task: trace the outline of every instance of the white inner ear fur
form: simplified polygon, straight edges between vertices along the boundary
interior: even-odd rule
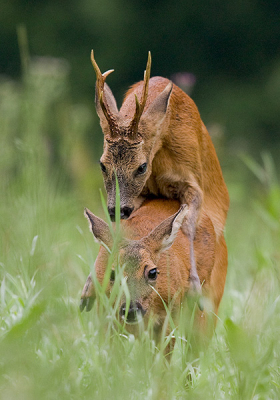
[[[162,247],[161,251],[164,251],[171,247],[171,246],[176,238],[178,232],[181,227],[184,220],[189,210],[188,206],[186,205],[182,205],[182,206],[174,220],[173,220],[171,233],[163,238],[162,243]]]

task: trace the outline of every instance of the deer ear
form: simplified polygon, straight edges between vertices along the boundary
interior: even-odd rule
[[[170,81],[166,87],[156,98],[148,108],[146,112],[143,115],[141,120],[144,121],[153,121],[153,124],[159,126],[165,117],[169,101],[173,86],[173,83]]]
[[[107,83],[104,83],[104,97],[110,111],[112,115],[117,115],[119,111],[118,110],[117,104],[114,96],[110,88]],[[98,97],[98,91],[96,86],[95,97],[95,101],[96,109],[102,128],[104,123],[105,125],[107,122],[106,118],[103,111],[101,107],[100,100]]]
[[[178,232],[189,210],[188,205],[182,205],[178,212],[165,220],[159,225],[143,240],[147,242],[149,247],[152,247],[153,251],[159,253],[164,251],[170,248],[176,238]]]
[[[113,240],[108,224],[104,221],[96,216],[89,210],[86,207],[84,213],[85,217],[89,220],[90,229],[94,236],[95,240],[105,247],[111,249],[113,244]]]

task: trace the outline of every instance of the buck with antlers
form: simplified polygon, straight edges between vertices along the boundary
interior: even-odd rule
[[[106,189],[108,210],[112,220],[115,216],[115,176],[117,176],[120,190],[121,218],[125,219],[129,217],[132,211],[140,207],[144,199],[153,196],[179,200],[180,204],[187,204],[189,211],[182,228],[190,241],[190,288],[195,293],[201,293],[201,281],[198,276],[193,245],[196,231],[200,224],[203,212],[209,217],[213,224],[218,245],[223,238],[223,232],[229,205],[229,197],[217,156],[209,134],[200,117],[197,107],[188,95],[169,80],[161,77],[154,77],[150,79],[151,57],[149,53],[144,80],[134,84],[128,91],[119,111],[115,99],[105,80],[113,69],[102,74],[96,62],[92,51],[91,60],[96,73],[96,108],[104,135],[104,148],[100,163]]]
[[[148,324],[149,317],[153,317],[154,332],[160,335],[166,316],[166,310],[163,302],[168,305],[173,318],[177,315],[184,298],[188,296],[190,285],[189,277],[191,269],[189,256],[190,252],[190,244],[187,238],[180,229],[184,219],[188,214],[189,210],[186,205],[180,206],[178,201],[162,199],[146,200],[138,210],[134,211],[131,218],[121,222],[122,231],[124,237],[119,244],[113,260],[110,281],[106,290],[108,296],[115,282],[117,267],[124,267],[123,271],[130,296],[130,304],[126,312],[126,296],[123,292],[119,307],[119,318],[125,322],[127,330],[137,334],[138,328],[134,325],[142,319],[146,328]],[[198,273],[203,283],[203,295],[211,301],[212,309],[216,315],[223,294],[227,269],[227,250],[224,238],[216,245],[216,237],[212,222],[203,212],[194,242]],[[102,285],[107,268],[113,244],[113,239],[108,224],[86,209],[85,214],[89,222],[91,230],[95,238],[101,245],[94,267],[97,280]],[[95,286],[90,274],[83,289],[80,308],[89,311],[96,296]],[[197,321],[204,334],[207,327],[208,314],[197,309]]]

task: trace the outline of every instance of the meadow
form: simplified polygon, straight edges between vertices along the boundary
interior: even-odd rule
[[[165,340],[159,347],[145,331],[138,340],[115,323],[114,309],[109,301],[100,295],[101,303],[88,313],[78,310],[81,292],[87,276],[93,267],[99,246],[94,242],[83,214],[84,206],[104,218],[100,192],[103,188],[101,173],[87,142],[94,111],[81,104],[75,104],[68,94],[67,67],[61,60],[35,60],[19,83],[2,79],[0,83],[0,171],[1,179],[0,202],[0,316],[0,399],[41,399],[211,399],[280,399],[280,385],[280,188],[275,162],[269,152],[263,152],[257,161],[245,154],[239,156],[231,149],[220,149],[220,156],[231,199],[231,204],[226,231],[229,256],[228,276],[216,331],[209,346],[194,359],[187,352],[191,338],[178,335],[180,327],[172,333],[178,339],[169,361],[164,354]],[[99,130],[91,133],[95,138],[102,134]]]

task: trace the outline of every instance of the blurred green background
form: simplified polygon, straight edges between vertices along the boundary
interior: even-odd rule
[[[2,0],[0,9],[0,307],[0,399],[6,399],[146,399],[271,399],[280,398],[280,296],[280,194],[279,171],[280,141],[280,1],[204,1],[194,2],[163,0],[44,1]],[[102,153],[103,137],[94,108],[95,75],[89,58],[92,47],[101,70],[116,69],[108,80],[120,106],[125,90],[136,81],[142,79],[149,49],[152,54],[152,74],[170,77],[184,88],[195,101],[216,147],[231,198],[226,234],[229,253],[229,265],[226,287],[219,315],[220,320],[211,345],[197,360],[189,359],[185,352],[184,339],[176,348],[170,364],[146,334],[138,342],[114,328],[112,310],[80,314],[78,306],[82,288],[98,251],[82,213],[85,205],[98,215],[103,216],[99,190],[103,185],[98,160]]]
[[[67,63],[73,101],[86,102],[93,111],[94,83],[95,79],[89,56],[92,47],[102,71],[113,68],[116,72],[107,80],[120,103],[125,91],[129,85],[142,78],[148,50],[153,54],[152,75],[170,77],[179,72],[187,72],[194,75],[196,81],[191,93],[202,115],[203,120],[214,134],[223,134],[227,146],[257,153],[260,148],[271,148],[279,153],[280,131],[279,109],[280,87],[280,6],[278,0],[248,0],[229,2],[223,0],[191,2],[181,0],[174,2],[167,0],[107,0],[97,1],[81,0],[55,1],[51,0],[41,1],[16,0],[1,2],[0,25],[1,36],[0,47],[0,72],[16,79],[22,73],[16,27],[23,23],[27,29],[30,52],[32,56],[63,58]],[[98,144],[103,139],[99,133],[96,137]]]

